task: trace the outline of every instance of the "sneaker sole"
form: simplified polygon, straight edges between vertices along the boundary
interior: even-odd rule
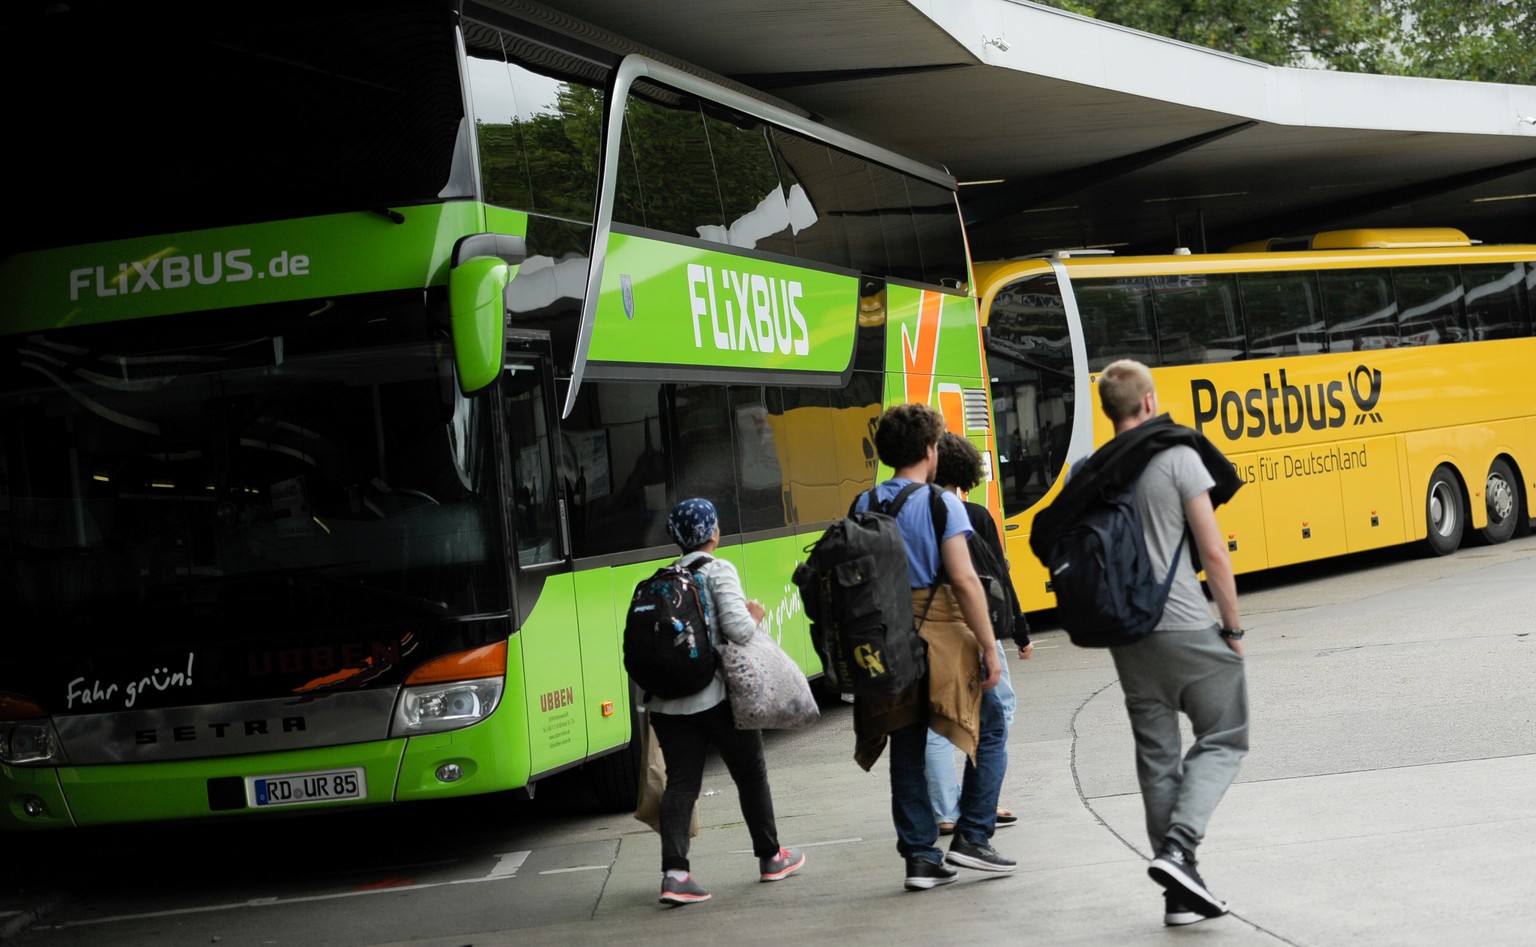
[[[1149,876],[1166,890],[1176,893],[1181,901],[1194,912],[1205,918],[1215,918],[1228,913],[1227,904],[1217,899],[1202,885],[1197,882],[1175,864],[1161,859],[1155,859],[1148,869]]]
[[[1184,926],[1211,919],[1192,911],[1165,913],[1164,924],[1169,927]]]
[[[1017,864],[1000,865],[977,857],[951,852],[945,855],[945,861],[949,864],[975,870],[1000,873],[1011,872],[1017,868]]]
[[[957,880],[956,876],[940,878],[907,878],[903,886],[908,890],[926,890],[936,887],[953,883]]]
[[[703,902],[711,899],[712,894],[705,894],[701,896],[685,895],[664,895],[659,898],[659,903],[663,904],[678,905],[683,905]]]
[[[800,860],[793,865],[772,873],[765,873],[760,876],[761,882],[772,882],[784,879],[801,868],[805,863],[805,857],[802,853]]]

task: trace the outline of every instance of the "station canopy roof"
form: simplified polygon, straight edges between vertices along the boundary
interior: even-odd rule
[[[975,258],[994,259],[1071,247],[1110,246],[1118,253],[1166,253],[1176,247],[1215,252],[1243,242],[1351,227],[1454,227],[1485,243],[1536,242],[1536,87],[1364,75],[1271,66],[1014,0],[548,0],[543,5],[757,89],[900,150],[941,163],[962,182],[961,199]]]

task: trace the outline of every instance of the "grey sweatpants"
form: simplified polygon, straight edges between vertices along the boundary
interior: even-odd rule
[[[1135,645],[1112,649],[1133,732],[1139,784],[1142,791],[1148,835],[1153,856],[1170,837],[1192,853],[1203,839],[1210,816],[1233,780],[1248,749],[1249,714],[1244,663],[1218,634],[1219,625],[1197,631],[1155,631]],[[1178,715],[1182,711],[1189,718],[1195,739],[1181,759],[1181,736]]]

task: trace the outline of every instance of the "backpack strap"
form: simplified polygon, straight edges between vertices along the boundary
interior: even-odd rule
[[[933,582],[929,589],[929,596],[914,630],[919,631],[925,622],[938,588],[944,581],[946,577],[942,555],[942,545],[945,531],[947,527],[947,509],[943,500],[943,490],[932,484],[910,483],[901,490],[884,511],[894,519],[901,507],[914,492],[925,485],[929,490],[930,516],[935,532],[937,566]]]
[[[1191,536],[1187,523],[1171,559],[1167,575],[1160,585],[1160,599],[1166,601],[1176,574],[1179,561],[1185,542]],[[1125,493],[1130,502],[1134,503],[1135,492],[1145,468],[1139,472],[1126,489]],[[1196,549],[1192,546],[1192,555],[1197,555]],[[1143,526],[1143,542],[1145,542],[1145,526]],[[1199,569],[1196,563],[1196,573]]]

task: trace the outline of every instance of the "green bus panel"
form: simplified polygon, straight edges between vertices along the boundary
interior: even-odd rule
[[[216,814],[250,813],[251,808],[220,813],[209,810],[208,780],[224,777],[268,776],[362,767],[366,772],[367,798],[342,802],[305,804],[293,809],[315,809],[394,801],[396,780],[405,740],[385,741],[258,755],[104,766],[61,767],[56,771],[75,823],[81,826],[180,819]],[[32,821],[16,827],[30,827]]]
[[[509,658],[505,697],[494,713],[479,723],[464,729],[409,738],[401,760],[396,800],[401,802],[493,792],[526,785],[533,773],[528,752],[527,723],[521,704],[515,697],[522,692],[520,661]],[[453,782],[443,782],[435,774],[445,764],[458,765],[461,776]],[[509,654],[515,653],[515,635],[509,644]]]
[[[586,693],[581,706],[586,717],[588,753],[592,754],[626,745],[630,738],[629,685],[622,658],[622,623],[633,585],[619,585],[614,580],[613,569],[579,571],[575,576],[575,602],[581,633],[582,678]]]
[[[186,233],[161,235],[13,255],[0,263],[0,298],[7,300],[6,332],[21,332],[199,311],[440,285],[445,284],[453,247],[460,237],[485,230],[486,208],[470,201],[397,208],[404,219],[399,224],[379,214],[364,211]],[[495,214],[498,225],[519,236],[526,230],[526,215],[503,211]]]

